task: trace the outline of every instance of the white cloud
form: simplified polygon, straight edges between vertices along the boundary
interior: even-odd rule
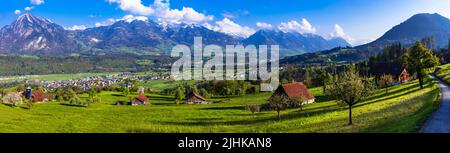
[[[328,35],[330,35],[330,38],[339,38],[339,37],[344,39],[351,44],[354,45],[358,42],[353,38],[345,33],[344,29],[339,25],[337,24],[334,25],[334,31]]]
[[[95,23],[96,28],[97,27],[104,26],[106,26],[110,25],[116,22],[116,19],[111,18],[104,21],[98,22]]]
[[[112,25],[113,24],[116,22],[121,21],[125,21],[130,23],[131,22],[135,20],[146,21],[148,21],[148,18],[145,16],[139,16],[129,15],[125,15],[125,16],[119,19],[116,19],[110,18],[104,21],[99,22],[95,23],[95,25],[96,27]]]
[[[196,12],[193,8],[185,7],[184,6],[181,10],[175,9],[173,9],[159,10],[157,14],[156,14],[158,22],[169,24],[178,24],[182,23],[189,24],[195,24],[204,23],[213,20],[214,17],[209,15],[205,15],[201,13]]]
[[[30,3],[34,5],[40,5],[45,3],[45,1],[43,0],[30,0]]]
[[[251,28],[246,26],[242,26],[234,22],[227,18],[224,18],[223,20],[215,22],[215,24],[214,26],[207,23],[205,24],[203,24],[203,26],[211,30],[212,30],[228,34],[234,36],[246,38],[255,33],[255,30]]]
[[[316,28],[311,25],[307,19],[303,18],[301,22],[298,22],[294,20],[292,20],[288,22],[283,22],[278,26],[279,30],[283,31],[284,32],[297,32],[302,34],[309,33],[316,33]]]
[[[119,8],[125,11],[127,11],[134,14],[145,15],[150,15],[154,13],[154,9],[150,6],[147,6],[143,5],[141,0],[107,0],[107,2],[111,3],[115,3],[119,4]]]
[[[35,8],[33,7],[25,7],[24,10],[26,11],[30,11]]]
[[[64,29],[73,31],[78,30],[83,30],[87,29],[87,27],[83,25],[74,25],[70,27],[67,27]]]
[[[22,13],[21,12],[20,10],[16,10],[15,9],[14,14],[18,15]]]
[[[206,15],[202,13],[200,13],[189,7],[183,7],[181,10],[177,9],[170,9],[170,0],[155,0],[152,5],[147,6],[143,5],[141,0],[106,0],[110,3],[115,3],[119,4],[119,8],[123,10],[131,13],[136,15],[149,16],[155,17],[160,23],[167,24],[178,24],[182,23],[191,24],[201,24],[213,20],[214,16],[210,15]]]
[[[232,19],[236,17],[236,16],[231,13],[227,12],[225,12],[221,14],[224,18],[227,18]]]
[[[144,16],[139,16],[129,15],[125,15],[125,16],[118,20],[116,21],[125,21],[130,23],[131,22],[135,20],[144,21],[148,21],[148,17]]]
[[[334,26],[334,31],[331,33],[330,34],[331,37],[342,37],[346,36],[346,34],[342,27],[340,25],[336,24]]]
[[[263,22],[257,22],[256,25],[259,29],[272,29],[273,27],[271,24]]]

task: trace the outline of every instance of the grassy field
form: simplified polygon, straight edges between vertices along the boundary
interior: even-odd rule
[[[177,85],[182,85],[183,83],[187,83],[188,85],[192,85],[196,82],[194,81],[182,81],[164,80],[152,80],[147,82],[142,82],[141,81],[140,86],[147,88],[151,88],[153,92],[160,92],[164,90],[165,89],[169,89],[177,87]]]
[[[450,83],[450,64],[445,64],[447,65],[444,65],[437,67],[441,70],[437,71],[436,76],[443,80],[444,82],[449,83]]]
[[[243,105],[264,103],[271,93],[264,93],[231,98],[227,103],[204,105],[176,105],[172,97],[159,95],[150,95],[152,105],[146,106],[118,106],[112,105],[118,100],[128,100],[129,98],[115,92],[104,92],[100,94],[103,102],[93,104],[88,107],[79,107],[67,106],[56,103],[46,103],[36,104],[34,109],[29,110],[24,106],[14,108],[4,105],[0,105],[0,132],[21,133],[25,132],[64,133],[89,133],[93,132],[106,133],[151,133],[158,132],[169,133],[187,132],[191,133],[222,132],[279,133],[318,132],[322,133],[335,132],[416,132],[429,114],[435,109],[438,104],[437,100],[439,91],[436,86],[428,82],[425,89],[419,91],[418,82],[391,87],[389,94],[385,94],[384,90],[378,90],[366,101],[357,105],[354,110],[354,125],[348,127],[347,122],[348,111],[346,107],[338,106],[336,102],[323,95],[321,88],[311,89],[317,99],[317,103],[307,105],[302,112],[298,109],[293,109],[282,112],[282,120],[278,121],[276,112],[270,111],[253,114],[243,109]],[[222,98],[213,98],[217,100]]]

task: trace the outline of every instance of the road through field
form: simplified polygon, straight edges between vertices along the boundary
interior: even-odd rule
[[[440,88],[442,96],[441,98],[442,102],[440,107],[437,111],[433,113],[431,117],[427,120],[425,124],[422,128],[420,132],[423,133],[450,133],[450,86],[447,84],[443,82],[435,76],[433,76],[435,75],[431,76],[436,83],[437,83],[439,88]]]

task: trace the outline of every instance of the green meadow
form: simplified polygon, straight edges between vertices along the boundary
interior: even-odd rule
[[[450,64],[444,64],[446,65],[442,65],[437,68],[439,70],[434,74],[437,74],[435,75],[444,81],[444,82],[449,83],[450,83]]]
[[[230,98],[214,97],[209,101],[225,101],[225,103],[217,103],[206,105],[194,105],[176,104],[172,96],[149,94],[151,105],[145,106],[117,106],[113,104],[119,100],[129,101],[134,95],[124,96],[118,92],[103,92],[98,95],[102,98],[101,103],[94,103],[87,107],[66,106],[59,103],[43,103],[35,104],[34,108],[28,110],[26,105],[15,107],[0,104],[0,132],[7,133],[127,133],[202,133],[210,132],[217,133],[235,132],[240,133],[299,133],[310,132],[314,133],[349,132],[392,132],[396,133],[417,132],[425,120],[439,105],[439,89],[429,80],[424,89],[420,89],[417,82],[392,87],[387,95],[384,89],[379,89],[366,101],[361,103],[354,107],[354,125],[347,126],[348,109],[344,106],[340,106],[336,101],[331,100],[323,94],[322,88],[316,88],[310,89],[316,97],[316,103],[305,106],[303,110],[293,109],[282,111],[282,121],[278,120],[277,113],[273,111],[266,111],[253,114],[243,108],[246,104],[264,104],[272,93],[263,93]],[[153,86],[157,86],[166,82],[154,82]],[[82,98],[87,98],[87,95],[81,95]]]

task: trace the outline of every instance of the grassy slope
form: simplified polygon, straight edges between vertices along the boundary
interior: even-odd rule
[[[317,98],[317,103],[306,106],[302,112],[298,109],[287,110],[282,112],[282,122],[277,121],[277,116],[275,112],[264,112],[253,115],[249,112],[242,109],[242,106],[251,103],[263,103],[271,95],[267,93],[231,98],[231,102],[223,104],[199,105],[175,105],[172,97],[157,95],[150,95],[153,104],[149,106],[116,106],[112,105],[115,101],[128,99],[119,93],[105,92],[101,93],[102,103],[94,104],[87,108],[65,106],[55,103],[49,103],[37,104],[35,108],[31,110],[24,109],[25,106],[14,108],[0,104],[0,132],[121,132],[245,132],[413,132],[417,131],[418,127],[433,110],[433,104],[439,92],[437,87],[428,83],[426,89],[419,90],[418,83],[414,83],[393,87],[390,94],[386,95],[382,89],[378,91],[367,101],[357,105],[354,111],[354,126],[346,126],[348,113],[346,108],[338,106],[335,101],[329,100],[324,96],[320,88],[312,89]]]
[[[446,64],[446,65],[439,66],[438,68],[440,68],[440,72],[439,70],[436,74],[437,77],[441,78],[444,82],[449,83],[450,83],[450,64]]]

